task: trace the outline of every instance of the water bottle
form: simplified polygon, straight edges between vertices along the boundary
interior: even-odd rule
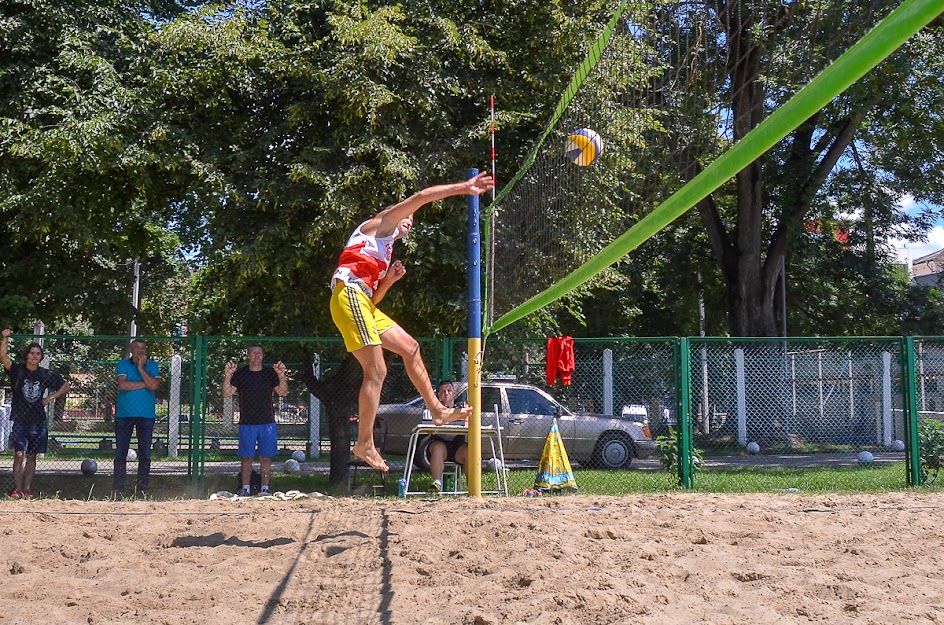
[[[455,492],[456,489],[455,484],[455,476],[452,474],[445,474],[443,478],[444,488],[444,492]]]
[[[407,481],[403,478],[398,479],[398,497],[405,497],[407,490]]]

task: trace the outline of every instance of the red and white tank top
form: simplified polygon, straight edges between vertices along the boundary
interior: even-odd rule
[[[387,237],[375,237],[367,235],[361,232],[362,223],[352,234],[340,256],[339,265],[332,277],[331,284],[332,290],[338,282],[361,288],[370,298],[379,286],[379,282],[387,273],[393,253],[393,248],[397,232]]]

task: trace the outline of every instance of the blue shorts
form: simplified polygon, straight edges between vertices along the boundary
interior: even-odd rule
[[[40,422],[24,423],[14,420],[12,424],[10,439],[10,444],[15,451],[32,454],[39,453],[46,453],[48,433],[46,422]]]
[[[252,458],[257,455],[263,458],[270,458],[276,456],[278,452],[277,433],[276,423],[254,425],[239,425],[239,440],[238,455],[242,458]]]

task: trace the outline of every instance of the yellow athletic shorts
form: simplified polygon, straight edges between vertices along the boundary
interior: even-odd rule
[[[394,321],[376,307],[369,297],[359,288],[338,282],[334,289],[330,304],[332,318],[342,335],[347,351],[353,352],[369,345],[382,345],[380,335],[395,325]]]

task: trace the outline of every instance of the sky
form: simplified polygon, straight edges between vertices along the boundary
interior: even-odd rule
[[[939,250],[944,249],[944,221],[939,220],[932,230],[928,233],[926,242],[909,242],[898,239],[892,239],[890,242],[896,250],[901,260],[909,259],[913,260]],[[906,212],[916,212],[919,208],[912,197],[907,197],[902,200],[901,205]]]

